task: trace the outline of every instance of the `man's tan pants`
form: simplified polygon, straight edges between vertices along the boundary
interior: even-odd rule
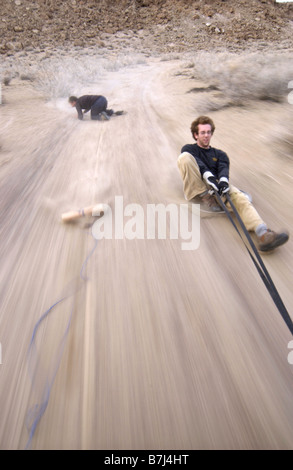
[[[208,187],[203,180],[197,163],[194,157],[187,152],[182,152],[178,158],[177,163],[183,182],[183,191],[186,200],[190,200],[195,197],[207,191]],[[232,202],[235,206],[247,230],[251,231],[255,231],[256,227],[264,223],[263,221],[254,207],[244,194],[234,186],[230,186],[229,194]],[[229,204],[227,204],[227,208],[229,208]]]

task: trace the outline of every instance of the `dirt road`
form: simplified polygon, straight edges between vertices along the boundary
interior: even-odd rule
[[[233,227],[223,215],[200,218],[200,246],[195,250],[182,250],[181,239],[114,239],[95,240],[92,234],[93,217],[67,226],[61,222],[61,212],[97,203],[107,204],[114,212],[118,199],[123,205],[138,204],[145,213],[148,204],[185,204],[176,161],[182,145],[192,141],[188,126],[196,115],[195,94],[186,93],[195,85],[178,73],[179,62],[151,61],[109,73],[95,86],[86,86],[81,92],[104,93],[113,109],[125,109],[128,113],[105,122],[79,121],[64,100],[49,104],[25,81],[13,81],[5,90],[5,104],[1,108],[1,187],[1,299],[0,338],[2,357],[0,368],[0,448],[6,449],[101,449],[293,449],[293,367],[288,361],[290,334]],[[276,156],[269,139],[286,110],[283,105],[262,103],[239,109],[228,109],[210,114],[217,124],[213,144],[227,151],[231,160],[231,177],[235,184],[250,192],[258,209],[272,229],[292,228],[292,163]],[[291,239],[286,245],[263,259],[289,312],[293,315],[292,268],[293,264],[292,243]],[[131,218],[125,214],[121,222],[124,228]]]

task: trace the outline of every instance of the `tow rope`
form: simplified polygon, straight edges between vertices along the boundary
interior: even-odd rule
[[[83,282],[71,292],[70,284],[69,287],[69,293],[63,296],[52,305],[38,320],[34,328],[28,351],[28,367],[31,380],[32,391],[36,396],[36,401],[29,409],[26,416],[26,425],[29,435],[25,450],[29,450],[37,427],[48,406],[51,390],[60,365],[66,342],[70,329],[73,313],[76,293],[84,287],[87,280],[85,270],[87,265],[97,246],[97,240],[94,238],[94,245],[84,261],[80,271],[80,278]],[[60,332],[61,338],[59,344],[57,341],[57,347],[56,351],[51,351],[50,361],[43,364],[41,351],[42,347],[42,343],[45,339],[45,334],[41,335],[40,330],[42,325],[50,320],[50,317],[60,304],[71,298],[71,306],[68,310],[68,315],[64,330]],[[37,347],[37,342],[38,336],[42,336],[40,348]]]
[[[242,229],[244,234],[246,238],[249,243],[253,253],[251,251],[247,245],[246,241],[245,241],[225,204],[217,192],[213,191],[213,196],[214,194],[218,203],[224,211],[242,240],[257,270],[267,289],[280,313],[291,333],[293,336],[293,323],[291,318],[272,280],[254,243],[241,218],[228,193],[225,196],[230,205],[233,212]]]

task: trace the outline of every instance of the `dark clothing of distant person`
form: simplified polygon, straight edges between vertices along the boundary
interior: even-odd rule
[[[95,120],[99,119],[100,112],[105,112],[107,108],[107,100],[104,96],[100,95],[84,95],[77,99],[75,106],[78,114],[78,119],[83,120],[83,109],[85,114],[86,113],[91,110],[91,119]]]

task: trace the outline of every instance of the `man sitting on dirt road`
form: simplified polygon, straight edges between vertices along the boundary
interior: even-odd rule
[[[261,218],[258,213],[245,194],[234,186],[229,184],[229,159],[226,153],[210,146],[210,141],[214,132],[215,128],[214,122],[208,116],[201,116],[192,122],[191,127],[191,133],[196,142],[195,144],[188,144],[183,146],[177,162],[178,166],[183,182],[183,189],[186,200],[190,200],[197,196],[201,198],[202,202],[208,206],[212,212],[218,212],[222,210],[218,204],[214,196],[209,193],[209,190],[217,191],[224,199],[226,193],[229,193],[231,200],[243,221],[245,226],[248,231],[254,231],[258,239],[259,247],[259,251],[270,251],[288,241],[289,235],[286,233],[277,233],[270,230]]]
[[[69,102],[71,106],[76,108],[78,115],[78,119],[83,120],[83,115],[91,110],[91,120],[109,120],[111,116],[115,114],[118,115],[124,113],[121,111],[114,112],[112,109],[107,109],[108,104],[107,100],[104,96],[100,95],[84,95],[78,98],[74,96],[69,96]]]

